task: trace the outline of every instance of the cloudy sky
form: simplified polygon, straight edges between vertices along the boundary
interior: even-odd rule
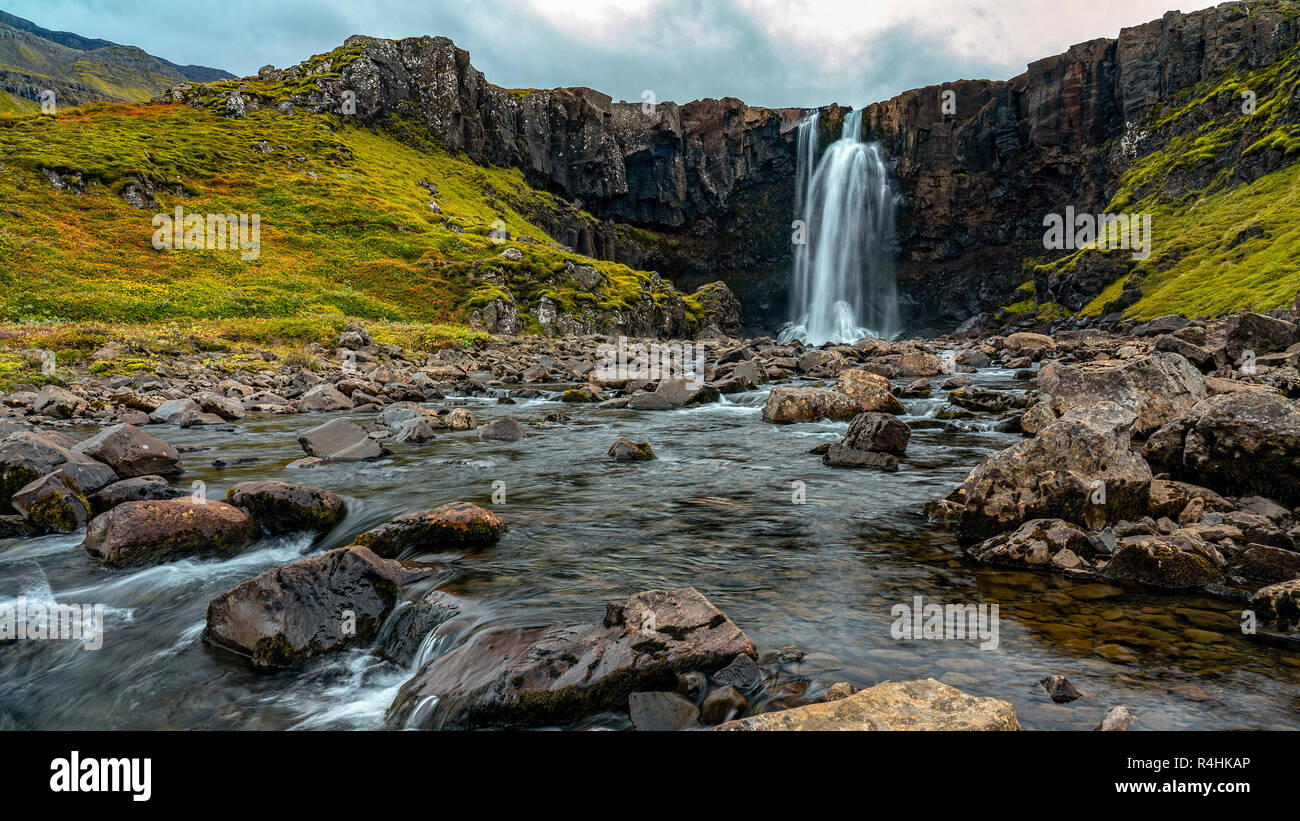
[[[660,101],[732,96],[757,105],[804,107],[836,102],[856,107],[892,96],[907,89],[959,78],[1006,79],[1023,71],[1027,62],[1162,16],[1175,0],[360,0],[224,0],[218,3],[152,4],[107,0],[0,0],[0,8],[49,28],[134,45],[175,62],[215,66],[243,76],[268,63],[282,67],[329,50],[354,33],[395,38],[424,34],[448,36],[471,53],[472,61],[494,83],[508,87],[590,86],[620,99],[639,100],[648,88]],[[1180,7],[1188,12],[1214,3],[1191,0]]]

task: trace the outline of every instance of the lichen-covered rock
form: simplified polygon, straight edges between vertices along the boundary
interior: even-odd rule
[[[1037,436],[993,455],[972,471],[962,486],[964,504],[958,529],[959,538],[966,543],[984,540],[1034,518],[1060,518],[1094,531],[1122,519],[1137,520],[1147,511],[1152,473],[1145,461],[1129,450],[1134,414],[1109,402],[1095,408],[1079,409],[1045,427]]]
[[[1268,545],[1250,544],[1235,557],[1225,570],[1228,574],[1264,582],[1280,582],[1300,578],[1300,552]]]
[[[245,511],[262,527],[272,534],[303,531],[324,533],[335,527],[346,516],[346,503],[342,497],[332,491],[269,480],[238,483],[227,490],[226,501]]]
[[[1300,414],[1293,403],[1283,397],[1248,393],[1218,394],[1197,404],[1184,416],[1168,423],[1150,437],[1145,448],[1146,459],[1157,469],[1166,471],[1176,478],[1196,483],[1229,495],[1256,493],[1290,505],[1300,505]]]
[[[721,731],[847,731],[898,730],[1015,731],[1020,729],[1014,708],[1009,702],[973,696],[931,678],[904,682],[886,682],[840,699],[756,715],[723,724],[714,729]]]
[[[12,505],[26,520],[33,529],[40,532],[71,533],[83,526],[90,517],[91,505],[76,485],[61,471],[57,470],[22,487],[13,494]]]
[[[111,466],[117,474],[125,478],[149,475],[180,475],[183,469],[179,452],[171,445],[129,424],[124,423],[111,426],[75,446],[74,450]]]
[[[825,419],[847,422],[863,410],[858,401],[841,392],[821,389],[778,387],[770,392],[761,414],[766,421],[780,423],[816,422]]]
[[[154,563],[181,557],[214,555],[227,556],[235,554],[252,544],[259,535],[259,528],[242,510],[221,502],[174,499],[126,502],[91,520],[82,547],[107,566],[117,568]]]
[[[608,450],[607,455],[619,462],[648,461],[657,459],[649,442],[637,442],[625,437],[619,437]]]
[[[13,493],[24,485],[60,469],[84,493],[92,492],[117,480],[118,476],[112,468],[84,454],[76,452],[65,446],[53,437],[30,431],[19,431],[0,438],[0,508],[7,508]]]
[[[1111,401],[1134,412],[1136,416],[1135,433],[1144,436],[1174,419],[1179,418],[1207,395],[1203,375],[1183,357],[1170,353],[1158,353],[1127,360],[1092,362],[1073,364],[1052,363],[1042,368],[1036,377],[1040,393],[1059,416],[1074,408],[1092,406],[1104,401]]]
[[[32,401],[32,409],[35,413],[62,418],[70,418],[84,414],[89,406],[86,400],[66,389],[55,385],[45,385],[35,396]]]
[[[1213,560],[1206,555],[1204,545],[1188,538],[1175,536],[1136,536],[1123,539],[1102,573],[1105,578],[1164,589],[1191,589],[1222,581],[1222,577]]]
[[[1088,559],[1092,553],[1087,532],[1075,525],[1059,519],[1034,519],[1024,523],[1012,533],[998,535],[969,549],[969,553],[978,561],[988,564],[1013,566],[1074,568],[1081,566],[1090,566]],[[1057,558],[1067,551],[1069,555],[1063,558]]]
[[[453,502],[431,510],[402,515],[358,536],[354,543],[368,547],[378,555],[387,558],[394,558],[409,550],[430,551],[450,549],[472,549],[494,544],[506,530],[506,524],[495,514],[470,502]]]
[[[1268,586],[1256,591],[1252,596],[1249,607],[1255,614],[1257,626],[1267,629],[1288,633],[1300,633],[1300,578]]]
[[[842,371],[834,389],[854,399],[863,412],[877,412],[895,414],[905,413],[905,408],[892,392],[892,386],[887,378],[871,371],[859,368]]]
[[[561,725],[602,710],[627,711],[631,693],[675,690],[678,673],[694,670],[709,672],[729,663],[739,654],[754,656],[754,646],[745,634],[693,587],[675,591],[647,591],[608,606],[603,623],[480,633],[468,642],[431,661],[400,689],[385,719],[393,727],[450,728],[456,727]]]
[[[214,598],[208,606],[204,639],[213,645],[247,656],[257,667],[282,668],[295,667],[309,658],[371,643],[397,603],[404,587],[428,574],[428,570],[408,570],[395,561],[382,559],[366,548],[353,546],[306,558],[261,574]]]

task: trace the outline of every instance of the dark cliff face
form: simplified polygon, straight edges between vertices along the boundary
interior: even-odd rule
[[[451,151],[462,151],[477,162],[521,168],[530,184],[562,196],[602,221],[595,231],[579,220],[546,224],[556,239],[584,254],[661,272],[688,288],[717,278],[717,272],[780,268],[787,263],[794,151],[792,129],[804,112],[750,107],[733,98],[653,105],[619,102],[592,89],[508,90],[492,85],[471,65],[468,53],[443,37],[424,37],[393,41],[353,37],[346,44],[360,47],[360,56],[344,68],[330,91],[355,90],[358,117],[380,121],[392,115],[416,118]],[[634,226],[642,231],[617,230],[615,223]]]
[[[569,211],[535,216],[556,239],[582,253],[661,273],[686,290],[721,277],[740,297],[750,326],[773,326],[786,318],[795,150],[794,128],[806,111],[752,107],[730,98],[653,106],[618,102],[592,89],[510,90],[491,85],[470,63],[469,54],[441,36],[384,41],[357,36],[345,44],[358,52],[341,70],[317,59],[268,76],[297,82],[318,75],[313,93],[295,102],[337,112],[342,91],[356,92],[356,115],[371,122],[397,117],[420,122],[435,140],[480,162],[522,169],[529,183],[572,202]],[[1225,5],[1192,14],[1169,12],[1163,18],[1032,63],[1024,74],[1007,81],[960,81],[911,91],[866,107],[866,135],[884,142],[907,201],[899,221],[899,285],[910,330],[948,330],[971,315],[1013,302],[1015,289],[1029,278],[1021,262],[1043,256],[1043,216],[1070,207],[1095,213],[1109,202],[1125,169],[1148,148],[1141,122],[1154,106],[1234,65],[1263,66],[1279,58],[1299,40],[1293,4]],[[1038,295],[1076,309],[1115,279],[1114,271],[1085,269]],[[847,109],[834,105],[822,109],[822,128],[832,136]],[[596,221],[577,218],[581,210],[596,216]],[[946,93],[956,111],[944,111]]]

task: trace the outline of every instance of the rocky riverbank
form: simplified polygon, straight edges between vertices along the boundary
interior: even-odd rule
[[[1171,317],[1117,330],[1076,329],[808,347],[763,338],[701,342],[702,373],[657,373],[660,349],[623,340],[626,359],[609,369],[613,337],[510,338],[418,357],[394,346],[375,345],[362,325],[349,326],[334,349],[315,348],[257,371],[231,371],[180,356],[151,372],[18,387],[2,399],[0,458],[0,536],[13,546],[48,533],[84,533],[85,558],[114,572],[204,557],[235,557],[266,536],[304,533],[339,544],[246,579],[210,601],[202,635],[215,652],[238,653],[259,669],[295,669],[320,657],[360,649],[414,669],[384,719],[393,727],[570,726],[596,714],[623,713],[637,729],[854,727],[1019,728],[1014,708],[1004,701],[969,697],[935,681],[870,687],[807,674],[810,659],[797,647],[761,648],[694,587],[635,592],[610,603],[590,602],[590,619],[477,631],[432,654],[420,650],[475,606],[472,593],[447,591],[448,556],[490,552],[512,525],[507,505],[499,513],[463,499],[403,514],[358,532],[345,532],[349,504],[339,494],[311,486],[311,470],[381,461],[394,450],[452,437],[496,444],[541,438],[573,422],[561,409],[538,419],[477,419],[466,398],[508,406],[546,395],[597,413],[674,413],[765,388],[762,424],[813,427],[830,419],[849,422],[839,441],[822,441],[805,458],[835,469],[909,473],[909,445],[916,432],[985,424],[1023,440],[973,465],[961,487],[925,506],[925,516],[978,563],[1239,603],[1259,637],[1286,644],[1300,628],[1300,560],[1295,505],[1300,504],[1300,427],[1293,399],[1300,390],[1300,329],[1290,311],[1198,322]],[[187,467],[238,464],[239,453],[207,453],[168,445],[169,431],[201,429],[235,434],[258,418],[299,418],[301,456],[283,465],[302,472],[303,481],[256,480],[236,483],[219,499],[187,480]],[[644,462],[670,442],[630,438],[592,443],[609,461]],[[994,367],[1006,370],[1024,390],[982,388],[971,377]],[[903,421],[904,402],[927,397],[941,405],[930,419]]]

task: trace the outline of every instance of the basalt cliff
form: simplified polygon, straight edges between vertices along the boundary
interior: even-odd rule
[[[885,143],[907,200],[898,227],[901,291],[912,329],[943,328],[1020,300],[1033,279],[1035,301],[1078,312],[1127,273],[1128,263],[1116,256],[1083,260],[1055,271],[1042,243],[1044,215],[1070,207],[1096,213],[1114,202],[1124,177],[1143,157],[1237,109],[1243,99],[1234,87],[1170,118],[1169,111],[1197,88],[1291,60],[1300,34],[1296,4],[1286,3],[1233,4],[1187,14],[1176,12],[1030,64],[1026,72],[1007,81],[965,80],[910,91],[866,108],[867,135]],[[368,121],[417,121],[444,146],[482,163],[521,169],[529,183],[563,197],[574,207],[543,217],[548,230],[579,252],[658,272],[688,287],[721,277],[739,294],[751,324],[770,327],[784,319],[795,155],[793,128],[807,110],[752,107],[732,98],[676,103],[617,102],[592,89],[519,90],[496,87],[471,65],[469,54],[444,37],[423,37],[392,41],[356,36],[339,53],[283,70],[266,67],[258,79],[297,86],[296,103],[336,111],[353,92],[356,116]],[[1196,164],[1135,193],[1179,194],[1204,188],[1227,168],[1234,184],[1250,181],[1290,163],[1286,146],[1247,153],[1262,135],[1248,130]],[[1102,307],[1120,311],[1141,296],[1135,281]],[[822,126],[829,137],[847,109],[834,104],[821,109]],[[1290,101],[1283,101],[1286,110],[1266,124],[1272,131],[1295,122]],[[180,87],[171,97],[192,100],[193,87]],[[596,221],[575,218],[584,210]]]

